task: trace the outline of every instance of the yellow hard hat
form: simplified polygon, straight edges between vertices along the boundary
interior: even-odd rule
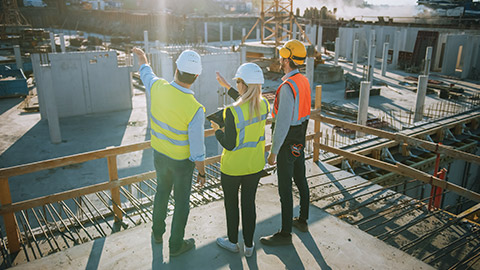
[[[282,58],[289,58],[293,60],[295,64],[299,65],[303,64],[306,58],[307,52],[305,47],[303,43],[295,39],[286,42],[283,46],[279,48],[279,53]]]

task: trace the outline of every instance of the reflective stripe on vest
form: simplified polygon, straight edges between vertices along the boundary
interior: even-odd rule
[[[172,86],[166,80],[160,79],[154,83],[151,89],[151,113],[150,117],[151,125],[151,145],[157,151],[175,160],[183,160],[190,157],[190,153],[188,133],[188,126],[191,121],[199,109],[204,107],[194,98],[193,94],[187,94]]]
[[[249,103],[245,103],[238,106],[230,107],[232,114],[234,117],[237,135],[236,142],[236,147],[231,151],[224,149],[221,158],[221,171],[228,175],[235,176],[246,175],[256,173],[262,170],[265,164],[264,152],[265,150],[265,125],[269,110],[269,105],[267,100],[263,98],[260,108],[260,117],[253,116],[252,119],[248,119]]]
[[[299,125],[310,117],[311,105],[311,96],[310,85],[307,78],[303,74],[297,73],[290,77],[285,81],[281,84],[277,90],[274,103],[274,107],[272,111],[272,116],[275,117],[278,112],[279,100],[279,94],[280,90],[284,84],[288,84],[290,87],[294,96],[294,113],[290,125],[293,126]]]

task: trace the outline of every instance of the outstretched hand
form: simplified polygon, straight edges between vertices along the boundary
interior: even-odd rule
[[[148,64],[148,61],[145,53],[142,49],[135,47],[132,50],[133,53],[136,54],[139,60],[139,64],[140,66],[144,64]]]
[[[221,86],[226,88],[229,89],[231,88],[231,86],[219,72],[216,72],[216,78],[219,83]]]

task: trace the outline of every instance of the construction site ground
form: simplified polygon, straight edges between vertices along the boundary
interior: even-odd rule
[[[192,235],[197,241],[196,250],[176,259],[169,260],[167,244],[162,246],[153,244],[150,235],[151,222],[59,252],[29,263],[19,265],[20,268],[38,269],[67,268],[88,268],[95,266],[102,269],[117,267],[125,269],[137,268],[142,269],[166,267],[173,269],[191,268],[196,269],[228,268],[273,269],[283,268],[294,269],[423,269],[431,269],[428,265],[316,207],[311,207],[310,233],[294,232],[294,247],[268,248],[257,242],[260,236],[276,232],[280,224],[280,206],[274,175],[262,180],[257,196],[257,228],[255,238],[257,250],[253,257],[247,260],[242,256],[226,252],[215,245],[215,238],[226,235],[223,201],[217,201],[192,209],[186,236]],[[41,114],[21,111],[18,106],[23,99],[18,98],[0,99],[0,167],[7,167],[116,146],[142,142],[149,139],[144,91],[135,90],[132,110],[95,115],[79,116],[60,119],[62,144],[50,144],[47,121],[39,119]],[[10,178],[9,182],[13,201],[21,201],[98,183],[108,181],[107,161],[102,159],[56,169],[52,169]],[[413,105],[415,92],[398,84],[407,76],[413,75],[401,71],[387,72],[388,77],[382,77],[377,69],[375,75],[390,86],[382,86],[381,95],[370,98],[372,110],[401,108],[408,111]],[[153,170],[152,149],[121,155],[117,159],[120,178]],[[344,99],[344,81],[333,84],[323,85],[322,101],[356,109],[358,99]],[[468,96],[478,93],[478,82],[466,81],[440,77],[443,81],[464,87]],[[323,173],[339,169],[322,163],[314,164],[308,160],[308,175]],[[208,157],[219,153],[214,136],[206,139]],[[312,196],[320,196],[341,188],[335,184],[323,188],[318,192],[312,189]],[[341,185],[347,187],[365,181],[358,176]],[[442,100],[432,94],[426,97],[426,106]],[[272,92],[281,75],[274,80],[269,80],[268,85]],[[346,72],[351,70],[351,64],[340,62]],[[334,181],[330,176],[322,176],[320,182]],[[313,204],[323,207],[329,200],[321,200]],[[267,143],[270,143],[270,132],[266,131]],[[322,130],[329,126],[322,123]],[[308,127],[313,130],[313,122]],[[361,75],[360,69],[356,74]]]
[[[236,255],[219,247],[215,244],[216,237],[225,237],[226,233],[225,211],[222,200],[191,209],[185,237],[196,239],[196,249],[174,258],[169,258],[168,241],[171,217],[167,219],[167,233],[163,236],[164,244],[155,244],[151,235],[152,222],[80,245],[26,264],[19,265],[18,269],[192,269],[432,269],[430,266],[350,225],[314,206],[310,208],[309,232],[305,233],[294,230],[292,246],[270,247],[262,245],[259,241],[259,237],[273,233],[280,227],[281,219],[279,198],[277,188],[273,184],[276,180],[276,174],[262,180],[263,184],[259,187],[257,195],[257,225],[254,238],[256,250],[251,258],[243,257],[243,251]],[[323,172],[319,167],[310,163],[308,175]],[[298,206],[294,210],[298,214]],[[239,243],[243,248],[243,240]]]

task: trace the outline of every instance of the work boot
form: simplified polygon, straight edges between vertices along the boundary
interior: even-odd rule
[[[221,247],[231,252],[235,253],[239,252],[239,247],[237,243],[234,243],[230,242],[228,238],[217,238],[216,243]]]
[[[306,221],[306,220],[301,219],[298,217],[297,217],[293,219],[292,226],[297,228],[299,231],[304,232],[308,232],[308,225]]]
[[[260,242],[265,245],[273,246],[292,245],[292,237],[290,233],[278,232],[270,236],[262,237],[260,238]]]
[[[182,244],[180,248],[174,251],[170,250],[170,257],[175,257],[180,255],[188,251],[194,247],[195,245],[195,240],[192,238],[184,240],[183,240]]]

